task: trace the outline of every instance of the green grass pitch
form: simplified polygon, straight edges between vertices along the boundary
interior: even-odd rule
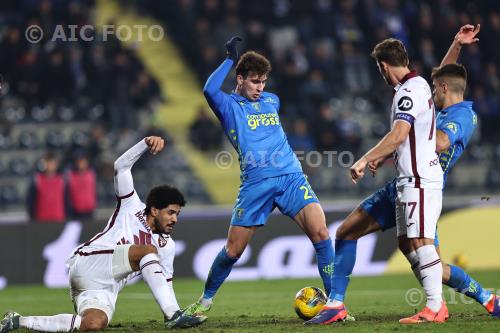
[[[194,332],[215,332],[219,333],[242,332],[338,332],[495,332],[500,332],[500,319],[493,319],[477,303],[465,304],[466,299],[444,287],[444,294],[448,302],[451,317],[447,323],[439,325],[433,324],[425,324],[414,326],[405,326],[398,324],[398,318],[412,314],[423,306],[409,306],[405,300],[406,291],[416,287],[416,280],[410,275],[391,275],[376,277],[353,277],[346,301],[351,314],[356,317],[356,322],[343,323],[319,327],[305,327],[302,320],[297,317],[293,310],[292,305],[295,293],[301,288],[307,285],[320,285],[320,280],[270,280],[247,282],[228,282],[223,285],[210,312],[208,321],[198,328],[190,329]],[[164,330],[160,311],[143,282],[126,287],[119,297],[116,312],[108,331],[113,332],[144,332]],[[48,289],[38,286],[12,286],[0,291],[0,312],[12,309],[26,315],[48,315],[60,313],[72,313],[72,306],[67,289]],[[178,279],[174,281],[177,298],[181,306],[185,306],[194,301],[200,295],[203,285],[201,281],[190,279]],[[471,273],[484,287],[500,290],[500,271],[485,271]]]

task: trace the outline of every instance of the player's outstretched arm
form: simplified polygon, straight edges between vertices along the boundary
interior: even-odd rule
[[[204,87],[203,91],[208,103],[219,119],[221,119],[221,113],[224,106],[224,100],[226,96],[221,90],[222,84],[230,71],[232,66],[238,60],[238,54],[236,44],[242,40],[240,37],[233,37],[226,43],[227,57],[224,61],[209,77]]]
[[[453,41],[448,51],[441,62],[440,66],[443,66],[447,64],[451,64],[456,63],[460,54],[462,46],[475,43],[480,40],[476,37],[480,30],[480,23],[475,26],[468,24],[461,27],[459,31],[455,36]]]
[[[115,193],[119,198],[131,194],[134,190],[133,179],[131,170],[136,161],[148,150],[155,155],[163,149],[165,144],[163,138],[156,136],[149,136],[140,141],[124,153],[115,161],[114,165],[115,175],[114,179]]]
[[[370,162],[376,161],[394,152],[398,146],[402,144],[406,139],[408,137],[411,126],[409,123],[403,120],[396,120],[391,131],[382,138],[376,146],[371,149],[350,168],[350,173],[351,179],[354,184],[363,177],[366,168]]]

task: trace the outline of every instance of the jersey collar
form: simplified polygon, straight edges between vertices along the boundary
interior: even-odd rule
[[[231,95],[239,104],[240,102],[251,103],[258,102],[262,100],[263,96],[261,93],[261,96],[255,101],[251,101],[244,97],[238,94],[233,91],[231,94]]]
[[[233,91],[231,94],[232,97],[236,99],[237,102],[244,102],[249,101],[246,98],[238,94]]]
[[[444,109],[440,110],[440,112],[445,113],[446,113],[450,110],[456,108],[463,107],[468,109],[472,109],[472,106],[473,102],[464,100],[464,101],[451,105]]]
[[[416,71],[414,70],[411,71],[405,75],[402,79],[394,88],[395,91],[398,91],[403,84],[410,79],[416,77],[417,75]]]

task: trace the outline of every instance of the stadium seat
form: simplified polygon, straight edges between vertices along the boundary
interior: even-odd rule
[[[0,149],[4,150],[12,147],[12,139],[10,135],[6,134],[0,133]]]
[[[89,141],[89,137],[88,133],[85,132],[80,130],[76,130],[71,136],[71,141],[74,147],[83,147],[87,146]]]
[[[496,146],[494,150],[494,154],[495,160],[500,161],[500,144],[496,145]]]
[[[0,201],[3,205],[7,205],[16,204],[20,202],[20,197],[19,192],[17,187],[13,185],[5,185],[0,188]]]
[[[52,118],[53,114],[54,114],[54,110],[52,106],[46,105],[48,106],[34,106],[30,111],[31,118],[36,121],[41,122],[45,122]]]
[[[38,135],[34,132],[32,131],[26,130],[22,132],[21,132],[18,138],[19,145],[21,148],[30,149],[35,149],[40,147],[40,141]]]
[[[65,136],[63,132],[62,131],[54,130],[48,130],[46,134],[45,141],[48,148],[62,148],[66,145],[67,141]]]
[[[21,107],[10,107],[5,109],[4,114],[6,120],[12,123],[18,123],[26,119],[26,112],[25,108]]]
[[[31,173],[32,169],[33,169],[31,164],[25,159],[21,157],[16,157],[18,158],[13,158],[9,163],[9,170],[11,174],[19,176],[25,176]]]
[[[8,168],[5,161],[4,160],[0,160],[0,177],[3,176],[8,173]]]
[[[87,112],[86,116],[88,120],[93,121],[100,119],[104,114],[105,110],[103,105],[102,104],[98,104],[94,106]]]
[[[57,109],[57,115],[59,119],[66,122],[71,121],[73,121],[76,117],[77,113],[75,108],[70,107],[66,106],[62,106]]]

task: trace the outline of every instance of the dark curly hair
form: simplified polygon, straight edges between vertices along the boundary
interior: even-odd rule
[[[260,76],[267,74],[271,71],[272,67],[268,59],[264,56],[254,51],[246,51],[240,58],[236,66],[236,75],[241,75],[245,78],[251,73]]]
[[[146,204],[145,213],[148,214],[151,212],[151,208],[154,207],[158,209],[162,209],[172,204],[176,204],[182,207],[185,206],[186,202],[182,193],[176,188],[166,185],[153,188],[149,193],[147,197]]]

